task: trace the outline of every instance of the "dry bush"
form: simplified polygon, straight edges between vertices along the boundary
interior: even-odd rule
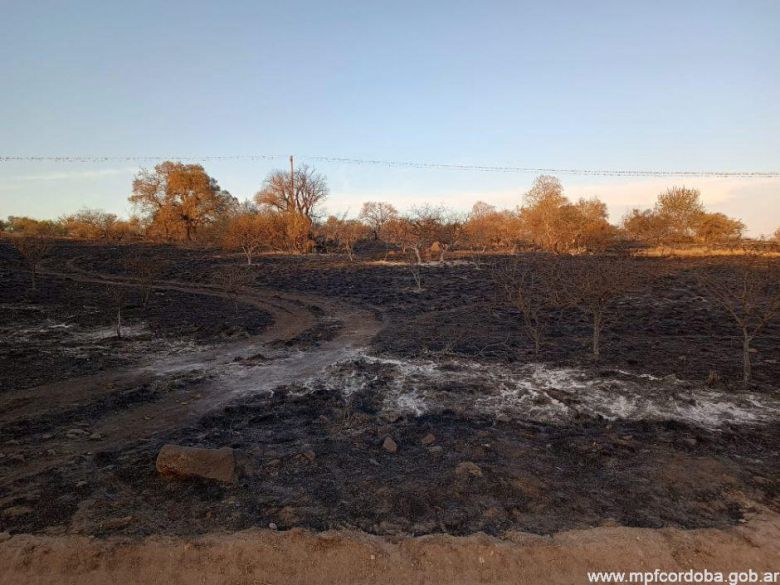
[[[13,239],[13,245],[31,269],[31,287],[33,291],[37,291],[37,273],[40,263],[47,257],[51,250],[52,246],[52,241],[44,237],[36,236],[24,236]]]
[[[709,301],[723,309],[732,319],[742,334],[742,342],[743,383],[745,387],[749,386],[751,379],[751,343],[780,312],[780,265],[778,261],[755,255],[748,255],[741,258],[738,262],[727,267],[712,266],[698,272],[697,277],[703,294]]]

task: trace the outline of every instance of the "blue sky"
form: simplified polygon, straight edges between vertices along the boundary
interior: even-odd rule
[[[176,2],[0,1],[0,80],[0,155],[222,155],[237,154],[324,155],[374,159],[564,168],[740,170],[780,170],[780,2],[767,1],[415,2]],[[467,209],[477,199],[514,207],[534,175],[388,168],[317,162],[331,184],[330,211],[358,210],[361,201],[382,198],[403,207],[428,201]],[[113,161],[105,163],[0,163],[0,215],[56,216],[84,205],[128,213],[127,197],[136,164]],[[674,183],[700,187],[709,206],[744,218],[753,234],[770,232],[780,224],[780,182],[776,180],[650,180],[561,176],[570,196],[602,195],[616,221],[630,205],[650,205],[658,191]],[[205,162],[206,169],[239,198],[251,197],[268,171],[286,160]]]

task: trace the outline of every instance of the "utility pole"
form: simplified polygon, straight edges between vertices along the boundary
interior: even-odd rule
[[[291,201],[295,201],[295,190],[294,167],[294,158],[291,154],[289,158],[290,162],[290,173],[291,195]]]

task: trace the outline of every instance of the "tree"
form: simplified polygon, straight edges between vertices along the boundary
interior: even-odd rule
[[[700,192],[696,189],[674,186],[663,193],[659,194],[655,209],[656,214],[669,225],[669,237],[678,241],[690,240],[695,234],[695,229],[704,213],[704,207],[700,200]]]
[[[178,162],[167,161],[155,166],[153,171],[142,169],[136,176],[133,182],[133,193],[128,199],[145,214],[150,228],[154,233],[160,233],[166,240],[179,239],[192,240],[201,226],[214,222],[219,216],[237,205],[237,200],[226,191],[222,190],[215,179],[209,176],[201,165],[189,165]]]
[[[752,376],[751,353],[751,343],[780,312],[780,264],[770,258],[763,258],[756,254],[744,256],[732,267],[714,266],[701,271],[697,274],[701,289],[708,300],[723,309],[736,324],[742,335],[743,386],[748,387]]]
[[[401,252],[405,254],[410,244],[412,237],[409,220],[404,217],[397,217],[389,220],[385,223],[383,237],[388,244],[392,244],[401,248]]]
[[[519,212],[524,230],[535,244],[545,250],[556,252],[566,252],[578,249],[589,251],[603,251],[614,239],[617,231],[608,223],[606,205],[598,199],[581,199],[573,205],[563,194],[563,189],[558,178],[543,175],[537,178],[532,188],[525,196],[524,205]]]
[[[563,188],[560,182],[556,177],[542,175],[536,178],[532,187],[524,198],[524,205],[521,211],[523,222],[533,241],[545,250],[558,251],[561,246],[561,240],[564,230],[562,223],[561,208],[570,202],[563,194]]]
[[[406,217],[406,223],[408,240],[407,244],[413,251],[418,264],[422,264],[422,251],[426,251],[430,249],[433,243],[439,239],[441,232],[445,210],[441,207],[435,207],[428,205],[414,207]]]
[[[495,242],[497,229],[494,220],[497,212],[494,206],[478,200],[472,207],[472,209],[467,218],[464,228],[465,235],[469,243],[474,246],[482,248],[483,252],[491,245]]]
[[[327,239],[333,241],[338,246],[346,252],[350,261],[354,261],[354,245],[361,240],[365,239],[368,235],[369,228],[364,224],[357,220],[349,220],[344,217],[339,218],[331,215],[323,226],[323,231]]]
[[[29,266],[31,271],[31,287],[33,291],[37,291],[37,275],[38,267],[43,259],[47,257],[51,250],[52,245],[50,240],[42,236],[21,236],[13,239],[13,245]]]
[[[21,216],[9,216],[6,229],[15,234],[20,234],[26,236],[48,238],[65,235],[65,231],[63,226],[50,220],[37,220],[32,218]]]
[[[111,307],[114,314],[114,321],[116,337],[120,340],[122,337],[122,311],[127,301],[128,294],[129,292],[127,287],[121,284],[109,284],[107,290],[111,303]]]
[[[228,248],[240,248],[246,257],[247,265],[251,265],[254,255],[265,246],[270,247],[274,239],[275,226],[273,221],[267,214],[249,213],[244,213],[230,218],[223,240],[223,245]]]
[[[141,288],[143,309],[146,309],[150,300],[152,291],[161,278],[167,268],[167,262],[153,254],[143,254],[134,249],[125,261],[125,271],[137,281]]]
[[[120,220],[115,214],[106,212],[102,210],[84,208],[74,214],[64,217],[62,221],[69,235],[76,238],[94,240],[102,239],[106,241],[112,240],[120,233],[117,229]]]
[[[284,213],[295,213],[301,215],[310,221],[315,220],[317,206],[323,202],[329,193],[326,178],[304,164],[293,172],[294,180],[291,181],[290,174],[282,170],[273,171],[265,180],[263,187],[255,196],[255,200],[258,205],[268,207]]]
[[[244,288],[252,283],[253,279],[252,273],[245,266],[229,265],[221,268],[213,274],[214,283],[233,299],[235,313],[238,312],[239,296]]]
[[[601,334],[609,316],[612,300],[640,286],[643,275],[636,260],[622,257],[586,256],[558,257],[553,260],[557,265],[555,272],[555,284],[551,288],[551,294],[558,306],[577,308],[588,316],[591,322],[591,349],[594,360],[599,360],[601,355]]]
[[[497,263],[493,268],[493,280],[503,298],[517,309],[522,316],[524,329],[534,345],[534,353],[539,354],[549,322],[551,311],[558,308],[557,297],[554,293],[558,280],[555,271],[559,264],[545,256],[533,255],[522,259],[514,259],[509,262]]]
[[[744,223],[739,220],[730,218],[722,213],[703,213],[700,217],[695,229],[697,239],[707,244],[722,243],[731,243],[740,241],[745,228]]]
[[[388,203],[368,201],[364,203],[358,217],[367,224],[372,232],[373,239],[377,240],[381,237],[383,227],[391,220],[398,217],[398,213],[394,206]]]
[[[623,228],[628,236],[636,240],[643,241],[656,245],[659,245],[668,239],[670,231],[669,224],[666,218],[660,217],[654,210],[645,210],[633,209],[623,218]]]

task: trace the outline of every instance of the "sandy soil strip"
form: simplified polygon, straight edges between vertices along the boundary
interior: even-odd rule
[[[103,540],[77,536],[61,537],[18,535],[0,542],[0,582],[7,584],[85,585],[114,583],[217,584],[388,584],[435,583],[458,584],[491,583],[546,585],[588,583],[587,571],[636,571],[706,569],[726,573],[751,569],[758,572],[780,570],[780,515],[765,513],[732,530],[691,530],[608,527],[564,532],[548,538],[514,532],[501,540],[479,535],[456,537],[438,535],[416,538],[387,539],[354,532],[313,533],[298,529],[287,532],[252,531],[187,539],[152,537],[141,541]]]

